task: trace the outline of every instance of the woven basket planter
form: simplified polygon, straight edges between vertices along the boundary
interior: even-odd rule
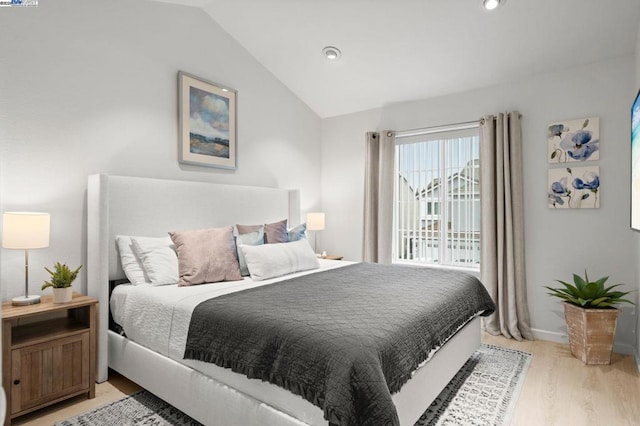
[[[619,309],[586,309],[563,301],[571,351],[574,356],[586,364],[610,364]]]

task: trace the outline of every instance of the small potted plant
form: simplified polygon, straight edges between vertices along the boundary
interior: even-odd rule
[[[54,303],[66,303],[71,301],[72,297],[72,289],[71,285],[76,278],[82,266],[81,264],[77,269],[71,271],[70,268],[65,264],[61,264],[57,262],[53,271],[45,266],[45,270],[51,275],[51,281],[45,281],[41,289],[44,290],[49,287],[53,287],[53,299]]]
[[[586,364],[610,364],[612,350],[619,312],[615,305],[623,303],[635,304],[623,297],[631,292],[623,292],[614,289],[622,284],[605,287],[605,283],[609,277],[603,277],[595,281],[590,281],[585,269],[585,278],[573,273],[573,284],[557,280],[564,287],[556,288],[545,286],[550,291],[549,295],[562,299],[563,301],[570,346],[572,354]]]

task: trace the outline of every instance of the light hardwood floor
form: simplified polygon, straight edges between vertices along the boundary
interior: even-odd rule
[[[512,425],[535,426],[609,426],[640,425],[640,378],[632,357],[614,354],[611,366],[586,366],[572,356],[567,345],[542,341],[530,341],[520,342],[483,334],[482,339],[483,343],[512,348],[532,353],[533,358],[512,419]],[[118,375],[112,373],[108,382],[96,385],[96,398],[91,401],[82,396],[15,420],[14,425],[47,426],[118,399],[139,389],[137,385]]]
[[[586,365],[572,356],[568,345],[543,341],[529,341],[519,342],[500,337],[483,334],[482,339],[483,343],[512,348],[532,353],[533,357],[512,420],[512,425],[553,426],[609,426],[640,425],[640,378],[633,357],[613,354],[611,365],[596,366]]]

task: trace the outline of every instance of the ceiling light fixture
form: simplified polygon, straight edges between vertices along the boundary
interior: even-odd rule
[[[488,10],[493,10],[497,8],[501,3],[501,0],[483,0],[483,6]]]
[[[333,61],[339,59],[341,55],[341,51],[338,48],[330,46],[329,46],[322,48],[322,53],[324,54],[327,59]]]

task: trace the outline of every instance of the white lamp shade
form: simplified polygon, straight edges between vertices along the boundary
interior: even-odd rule
[[[306,217],[307,230],[314,231],[325,230],[325,214],[320,212],[316,212],[314,213],[308,213]]]
[[[48,213],[34,212],[6,212],[3,214],[2,247],[9,249],[31,249],[44,248],[49,246],[50,225],[50,216]]]

